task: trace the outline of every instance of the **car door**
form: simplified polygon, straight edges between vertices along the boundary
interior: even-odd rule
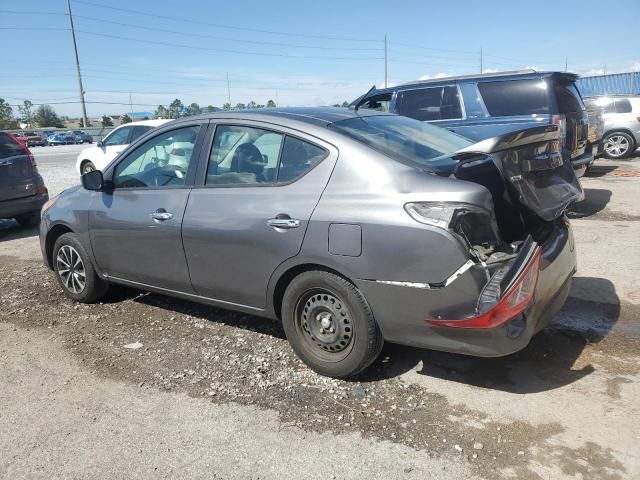
[[[256,121],[237,124],[222,124],[210,126],[209,157],[199,173],[199,179],[189,198],[183,222],[183,242],[193,285],[198,294],[221,301],[261,309],[265,307],[267,285],[274,270],[284,261],[298,254],[312,213],[331,174],[337,155],[336,148],[315,138],[282,128],[266,127]]]
[[[110,277],[183,292],[192,292],[181,236],[181,225],[197,163],[196,158],[199,147],[201,124],[193,123],[170,129],[164,129],[135,148],[105,172],[105,180],[112,188],[97,195],[92,201],[89,211],[89,226],[91,243],[99,268]],[[174,163],[170,153],[178,143],[188,154],[181,156],[179,163]]]

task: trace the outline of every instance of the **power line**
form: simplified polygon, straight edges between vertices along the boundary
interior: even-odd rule
[[[197,37],[251,44],[276,46],[283,47],[304,48],[311,49],[349,51],[373,51],[380,52],[382,48],[356,48],[334,47],[311,45],[305,45],[286,43],[261,41],[240,39],[190,32],[183,32],[174,30],[121,22],[80,15],[75,15],[76,18],[81,18],[87,20],[104,23],[151,31],[161,32],[190,37]]]
[[[215,23],[194,19],[190,19],[172,16],[168,16],[130,9],[121,8],[89,1],[85,0],[75,0],[76,3],[85,4],[107,9],[157,18],[169,20],[173,22],[185,22],[192,25],[196,24],[228,29],[261,33],[276,35],[305,38],[312,38],[328,40],[368,42],[374,42],[380,44],[382,40],[376,39],[370,39],[342,37],[296,33],[267,30],[236,26]]]
[[[382,60],[382,57],[350,57],[320,56],[296,55],[268,53],[247,51],[231,50],[191,45],[180,44],[168,42],[161,42],[143,39],[139,39],[117,35],[113,35],[91,32],[83,30],[76,31],[84,34],[120,40],[125,40],[142,43],[174,47],[223,53],[229,53],[269,57],[295,58],[301,60],[310,59],[333,60]]]

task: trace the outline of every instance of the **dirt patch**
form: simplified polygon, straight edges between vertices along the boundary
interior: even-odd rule
[[[87,368],[101,376],[148,388],[182,392],[217,403],[237,402],[276,410],[280,414],[282,430],[292,426],[320,432],[358,432],[367,437],[386,439],[424,451],[426,455],[451,456],[472,464],[481,475],[494,479],[496,471],[516,471],[519,479],[540,478],[530,467],[533,461],[542,461],[531,452],[554,455],[559,451],[549,443],[563,428],[557,423],[533,425],[524,422],[497,423],[481,412],[450,404],[445,397],[395,379],[399,365],[407,358],[398,359],[398,347],[389,346],[368,372],[351,382],[334,380],[317,375],[300,362],[289,347],[279,324],[255,317],[116,287],[106,303],[94,305],[74,304],[63,295],[54,278],[38,261],[19,261],[12,257],[0,257],[2,303],[0,307],[0,319],[25,328],[45,328],[55,332]],[[550,331],[529,349],[517,355],[545,357],[551,378],[564,385],[588,372],[572,373],[561,355],[569,348],[583,349],[586,343],[580,336],[577,341],[564,333]],[[585,453],[591,455],[591,464],[568,464],[565,471],[582,473],[587,479],[594,468],[607,468],[614,473],[625,471],[595,445]],[[491,384],[469,381],[471,388],[498,388],[506,381],[498,375],[491,378]],[[438,367],[453,379],[466,372],[447,372],[445,363]],[[561,453],[569,456],[572,449]]]

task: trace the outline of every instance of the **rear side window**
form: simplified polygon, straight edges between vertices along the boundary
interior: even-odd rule
[[[153,128],[154,127],[148,126],[135,126],[133,129],[129,143],[133,143],[136,139],[140,137],[147,132]]]
[[[277,182],[288,182],[300,177],[310,170],[317,164],[326,157],[327,153],[324,149],[297,138],[286,136],[282,151],[277,178]]]
[[[0,159],[23,154],[25,153],[24,149],[8,135],[4,133],[0,132]]]
[[[479,82],[478,87],[488,112],[492,116],[506,116],[540,114],[546,114],[550,113],[548,96],[548,84],[544,80],[536,79],[529,80],[515,80],[488,82]]]
[[[560,113],[564,114],[569,113],[577,113],[584,110],[584,105],[580,94],[574,84],[570,84],[568,85],[556,85],[555,89]]]
[[[402,115],[422,121],[430,121],[462,118],[462,114],[460,102],[458,96],[458,89],[454,86],[446,86],[444,87],[437,87],[423,88],[403,91],[398,94],[398,112]]]
[[[630,101],[627,99],[615,99],[615,113],[631,113],[632,111],[632,107]]]

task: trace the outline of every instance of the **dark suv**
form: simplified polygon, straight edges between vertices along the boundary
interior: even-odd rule
[[[0,132],[0,218],[14,218],[23,226],[29,227],[37,225],[40,220],[40,210],[42,206],[48,199],[48,191],[44,184],[42,177],[39,175],[34,158],[30,151],[15,140],[13,136],[7,132]]]
[[[371,109],[396,113],[440,126],[473,140],[478,141],[531,127],[556,124],[561,128],[563,146],[579,176],[593,161],[595,152],[588,148],[588,116],[581,96],[575,85],[577,75],[563,72],[538,72],[531,70],[444,78],[408,83],[385,89],[372,89],[349,105],[357,109]]]

